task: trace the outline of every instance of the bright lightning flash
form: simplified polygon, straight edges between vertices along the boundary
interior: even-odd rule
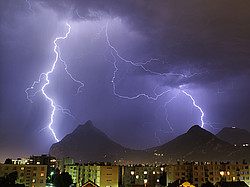
[[[201,127],[203,128],[205,123],[204,122],[204,118],[203,120],[204,116],[204,113],[201,107],[196,104],[196,102],[192,96],[193,95],[188,94],[187,92],[182,90],[182,94],[183,93],[191,99],[193,104],[196,108],[198,108],[201,113],[200,119],[201,121]]]
[[[160,60],[158,59],[151,59],[143,63],[136,63],[132,61],[128,60],[121,56],[117,50],[111,43],[109,39],[108,32],[108,25],[107,23],[105,32],[106,36],[106,39],[107,43],[111,50],[111,54],[113,58],[113,64],[115,69],[114,70],[112,80],[111,80],[113,88],[113,93],[120,98],[132,100],[141,97],[145,97],[148,99],[156,101],[162,96],[167,93],[171,91],[170,90],[166,90],[162,92],[157,94],[154,91],[155,96],[150,96],[144,93],[140,93],[137,95],[130,97],[132,96],[121,95],[116,92],[116,85],[115,83],[116,75],[119,69],[118,70],[117,62],[117,58],[126,63],[128,63],[135,67],[141,68],[144,71],[151,74],[161,76],[167,77],[168,76],[179,76],[185,78],[190,78],[190,77],[198,75],[198,73],[193,74],[188,76],[183,74],[173,73],[162,73],[156,72],[146,68],[145,65],[150,62]],[[204,125],[204,113],[201,107],[197,105],[194,99],[191,95],[186,92],[182,90],[179,91],[183,93],[191,99],[193,104],[196,108],[198,108],[201,113],[201,118],[200,116],[201,122],[201,126],[203,129]],[[166,120],[171,130],[172,131],[174,130],[173,129],[168,119],[167,109],[167,105],[175,99],[179,94],[178,92],[173,98],[166,102],[164,106],[166,115]],[[159,140],[158,136],[157,139]]]
[[[58,37],[53,41],[54,45],[55,60],[52,65],[51,69],[49,71],[45,73],[41,73],[38,80],[33,82],[33,83],[30,87],[25,90],[27,97],[27,99],[31,102],[32,102],[31,97],[34,97],[40,90],[44,96],[49,102],[52,109],[50,116],[50,121],[48,127],[53,135],[54,139],[58,142],[59,142],[59,140],[56,135],[52,127],[54,120],[55,111],[58,110],[59,110],[71,116],[72,116],[69,110],[68,109],[64,109],[59,105],[55,104],[54,100],[46,94],[45,89],[50,83],[49,76],[51,74],[52,74],[58,61],[58,59],[62,62],[63,62],[65,71],[73,81],[81,85],[79,87],[76,93],[79,93],[81,88],[85,85],[81,82],[82,81],[77,80],[71,75],[67,69],[67,65],[65,61],[63,60],[62,59],[60,55],[60,49],[56,42],[59,40],[64,40],[67,38],[71,31],[71,26],[68,24],[67,23],[68,28],[68,32],[64,35],[66,36]],[[34,94],[30,95],[28,91],[33,90],[36,85],[41,83],[42,79],[45,79],[45,83],[42,85],[41,89],[35,92]]]

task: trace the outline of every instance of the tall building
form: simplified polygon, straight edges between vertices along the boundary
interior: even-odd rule
[[[97,185],[101,187],[102,186],[107,187],[105,186],[114,187],[118,187],[119,179],[119,166],[109,165],[96,164],[92,164],[82,165],[76,164],[74,165],[66,165],[65,170],[67,172],[72,176],[73,182],[74,183],[75,183],[77,187],[82,185],[89,181],[91,181]]]
[[[56,158],[50,155],[42,155],[40,156],[30,156],[29,163],[27,164],[34,165],[47,165],[47,172],[48,176],[52,174],[52,171],[53,173],[56,167]]]
[[[18,173],[18,178],[16,182],[18,184],[23,184],[27,187],[43,187],[47,184],[46,183],[47,165],[26,165],[8,164],[0,164],[0,177],[6,176],[7,175],[13,172],[17,171]]]

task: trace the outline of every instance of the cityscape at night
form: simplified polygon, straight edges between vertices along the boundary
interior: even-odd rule
[[[213,187],[250,186],[250,83],[250,0],[160,0],[156,1],[134,0],[0,0],[0,50],[0,128],[0,186],[40,187],[44,186],[67,187],[71,186],[80,187],[159,187],[163,186],[174,187]]]

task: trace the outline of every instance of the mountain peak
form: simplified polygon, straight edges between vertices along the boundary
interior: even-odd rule
[[[88,130],[95,129],[95,127],[92,122],[93,121],[89,120],[84,124],[77,125],[79,126],[73,131],[75,132],[79,131]]]
[[[92,121],[88,120],[85,124],[79,126],[71,133],[67,135],[59,142],[52,145],[50,149],[50,154],[55,156],[59,158],[67,157],[71,157],[76,158],[80,160],[88,162],[89,161],[104,161],[108,155],[111,160],[112,155],[124,150],[125,148],[112,140],[103,132],[97,128],[93,125]]]
[[[189,129],[187,133],[196,133],[197,132],[198,133],[202,131],[203,131],[205,130],[198,125],[195,125],[193,126]]]
[[[94,127],[94,126],[91,120],[88,120],[84,125],[84,126],[89,127]]]

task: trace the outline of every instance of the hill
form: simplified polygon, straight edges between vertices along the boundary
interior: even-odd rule
[[[197,125],[190,127],[187,133],[181,135],[169,142],[158,147],[151,148],[150,150],[155,152],[155,153],[167,155],[165,156],[172,159],[170,160],[176,160],[176,159],[180,160],[193,161],[221,161],[230,159],[230,154],[236,150],[232,145],[217,138],[216,136]]]
[[[249,144],[250,147],[250,132],[247,131],[247,130],[234,127],[224,127],[220,132],[216,134],[217,137],[224,141],[228,142],[233,145],[242,146],[245,144]]]
[[[131,161],[135,163],[142,161],[146,163],[148,158],[147,156],[148,154],[144,151],[139,151],[126,148],[117,143],[112,140],[105,134],[94,126],[91,121],[87,121],[84,125],[79,125],[72,133],[67,135],[59,142],[52,145],[50,149],[49,154],[57,157],[58,158],[70,157],[74,158],[78,162],[111,162],[130,163]]]
[[[192,127],[185,133],[179,136],[171,141],[160,146],[145,150],[134,150],[126,148],[110,139],[108,136],[94,126],[90,120],[83,125],[79,125],[72,133],[67,135],[59,142],[52,145],[50,149],[49,154],[57,157],[58,158],[70,157],[74,158],[76,162],[110,162],[118,164],[124,164],[157,163],[176,163],[177,160],[186,161],[241,161],[244,159],[250,162],[250,152],[248,148],[240,146],[236,147],[229,143],[220,139],[213,134],[196,125]]]

